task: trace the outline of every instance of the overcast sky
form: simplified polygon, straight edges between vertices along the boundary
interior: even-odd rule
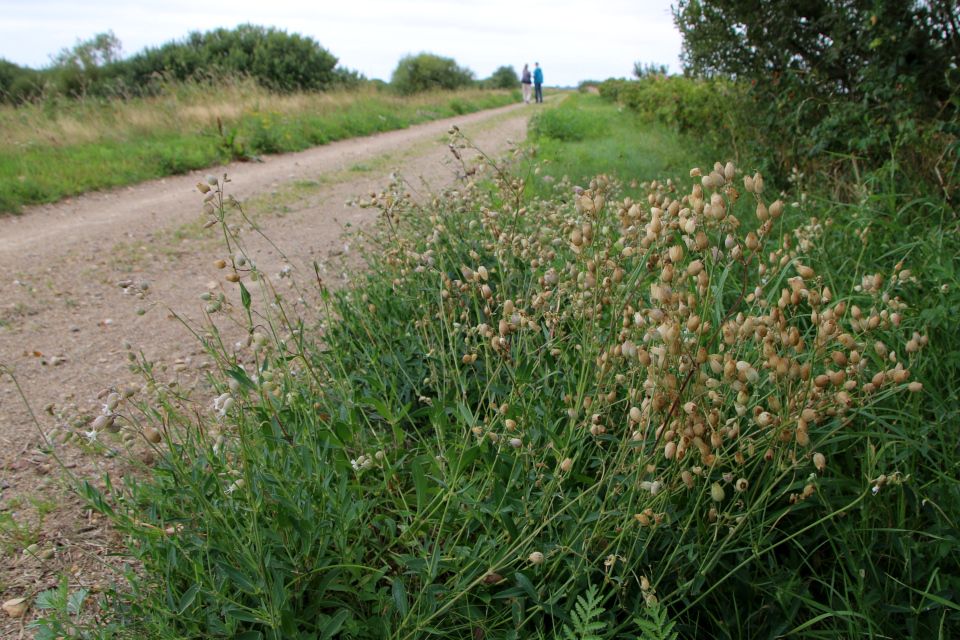
[[[672,22],[669,0],[261,0],[234,0],[230,2],[205,2],[201,0],[156,0],[150,3],[115,0],[0,0],[0,57],[15,63],[37,67],[47,65],[52,54],[110,28],[123,43],[125,55],[184,36],[189,32],[249,23],[273,26],[313,37],[340,59],[341,65],[387,81],[401,55],[425,51],[454,58],[483,78],[504,63],[518,69],[539,60],[548,85],[575,85],[579,80],[629,76],[635,61],[663,63],[678,72],[681,39]]]

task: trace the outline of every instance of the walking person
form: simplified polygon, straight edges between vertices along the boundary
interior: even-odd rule
[[[531,83],[531,74],[529,70],[528,64],[525,64],[522,73],[521,79],[523,100],[527,104],[531,103],[530,102],[532,88]]]
[[[535,69],[533,77],[535,89],[535,101],[539,103],[543,102],[542,88],[543,78],[543,74],[538,62],[535,62]]]

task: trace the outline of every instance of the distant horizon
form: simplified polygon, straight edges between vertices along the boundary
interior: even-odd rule
[[[320,6],[304,9],[289,0],[278,0],[267,7],[249,0],[239,0],[230,7],[231,18],[225,20],[185,0],[171,0],[162,7],[119,0],[104,0],[95,6],[79,6],[56,0],[39,0],[29,3],[0,0],[0,57],[17,65],[38,69],[48,67],[56,53],[111,29],[123,45],[123,58],[185,37],[191,32],[235,27],[247,23],[273,27],[312,38],[339,59],[340,66],[386,82],[403,55],[425,52],[452,58],[475,73],[477,79],[487,78],[501,65],[511,66],[519,73],[525,63],[541,62],[547,86],[574,87],[582,80],[631,76],[634,62],[664,64],[673,72],[680,71],[681,38],[671,19],[669,0],[639,3],[622,0],[599,0],[585,12],[582,3],[569,0],[475,0],[411,0],[402,6],[387,0],[356,0],[348,5]]]

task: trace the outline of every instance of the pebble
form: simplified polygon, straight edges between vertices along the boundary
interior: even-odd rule
[[[69,331],[74,332],[78,332],[80,331],[80,327],[76,325],[70,325],[69,327]]]

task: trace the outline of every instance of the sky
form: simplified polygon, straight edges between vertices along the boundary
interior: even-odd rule
[[[0,58],[36,68],[47,65],[53,53],[111,29],[123,44],[124,56],[185,36],[188,32],[249,23],[271,26],[310,36],[340,59],[340,66],[358,70],[368,77],[388,80],[400,57],[423,51],[449,57],[473,70],[478,78],[488,77],[499,65],[511,65],[519,71],[525,63],[540,62],[546,85],[573,86],[581,80],[630,76],[635,62],[667,64],[673,72],[679,71],[680,36],[672,22],[669,0],[235,0],[223,3],[192,0],[155,0],[151,2],[125,2],[118,0],[0,0]]]

